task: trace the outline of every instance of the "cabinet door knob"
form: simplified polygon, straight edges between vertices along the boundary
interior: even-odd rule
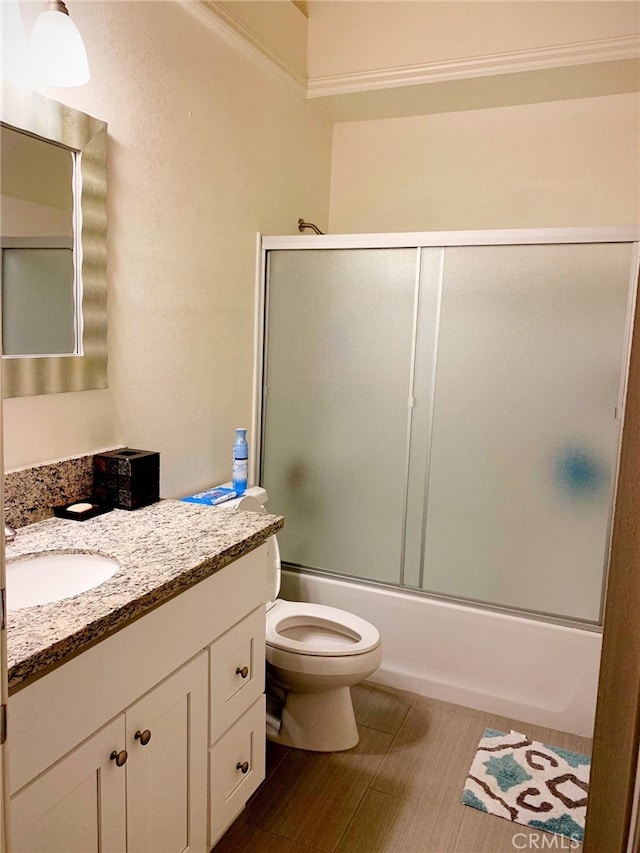
[[[147,729],[142,732],[139,730],[135,732],[134,739],[139,740],[142,746],[146,746],[149,742],[151,738],[151,731]]]
[[[243,679],[247,678],[248,674],[249,674],[249,670],[247,666],[243,666],[242,668],[238,667],[236,670],[236,674],[241,676]]]
[[[249,770],[249,762],[245,761],[243,762],[238,762],[236,766],[236,769],[241,771],[243,775],[247,773]]]
[[[113,750],[110,756],[110,760],[115,761],[117,767],[122,767],[126,763],[128,756],[127,750],[123,750],[119,751]]]

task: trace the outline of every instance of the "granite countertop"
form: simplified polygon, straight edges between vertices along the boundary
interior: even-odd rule
[[[95,553],[115,558],[120,567],[110,579],[86,592],[60,601],[7,612],[7,633],[9,690],[28,683],[243,555],[259,546],[284,524],[282,517],[248,512],[238,512],[171,500],[165,500],[134,511],[116,510],[82,521],[53,518],[20,528],[14,541],[6,546],[6,563],[42,552]]]

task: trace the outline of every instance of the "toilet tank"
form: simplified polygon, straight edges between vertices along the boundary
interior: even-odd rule
[[[241,497],[226,501],[216,507],[217,510],[237,510],[263,513],[267,512],[264,505],[268,499],[268,493],[263,487],[255,486],[247,489]],[[267,606],[275,601],[279,595],[281,580],[281,565],[279,547],[276,536],[274,535],[267,540],[268,556],[267,583]]]

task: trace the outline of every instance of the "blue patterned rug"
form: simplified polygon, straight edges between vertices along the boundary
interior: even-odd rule
[[[583,842],[591,757],[533,741],[518,732],[504,733],[487,727],[482,737],[465,783],[462,802],[466,805],[526,826],[566,836],[573,840]]]

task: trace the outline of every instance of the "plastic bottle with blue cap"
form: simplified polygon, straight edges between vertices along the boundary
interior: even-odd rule
[[[248,445],[246,437],[247,429],[241,428],[235,430],[236,435],[233,447],[232,486],[237,495],[240,496],[246,491],[248,474]]]

